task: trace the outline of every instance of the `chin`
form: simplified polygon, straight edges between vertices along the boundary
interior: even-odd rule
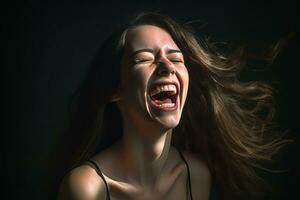
[[[155,120],[156,121],[164,128],[167,129],[172,129],[178,126],[180,119],[180,117],[170,116],[166,116],[164,117],[156,117]]]

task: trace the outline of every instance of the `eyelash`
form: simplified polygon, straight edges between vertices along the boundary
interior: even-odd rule
[[[139,63],[149,62],[153,60],[147,59],[140,59],[142,60],[138,60],[134,61],[138,64]]]
[[[150,59],[143,59],[139,60],[136,60],[137,65],[139,63],[149,62],[153,60]],[[171,60],[173,59],[169,60],[173,63],[178,64],[179,63],[183,63],[183,61],[178,59],[175,59]]]
[[[183,61],[181,60],[171,60],[172,63],[183,63]]]

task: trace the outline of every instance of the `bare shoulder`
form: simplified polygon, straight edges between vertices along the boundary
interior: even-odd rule
[[[98,175],[95,169],[92,167],[88,165],[83,165],[74,169],[67,174],[64,178],[61,184],[58,199],[61,200],[105,200],[106,198],[106,190],[105,185],[103,181]]]
[[[204,160],[200,159],[202,158],[196,154],[189,152],[185,151],[181,152],[183,153],[184,157],[188,163],[190,168],[191,175],[196,175],[193,177],[198,178],[202,178],[200,179],[204,182],[209,182],[209,184],[211,180],[211,176],[210,171],[207,164]]]
[[[201,159],[201,157],[196,154],[190,152],[184,151],[183,154],[188,164],[190,169],[191,181],[193,196],[197,199],[209,199],[210,190],[211,184],[211,174],[209,169],[208,166],[205,161]]]

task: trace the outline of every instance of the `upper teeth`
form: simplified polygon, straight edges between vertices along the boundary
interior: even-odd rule
[[[175,85],[171,84],[166,84],[168,85],[159,85],[154,88],[150,91],[150,96],[156,95],[157,94],[161,92],[166,92],[164,91],[172,92],[172,94],[176,94],[177,93],[177,89]]]

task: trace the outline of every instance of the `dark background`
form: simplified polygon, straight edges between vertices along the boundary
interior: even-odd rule
[[[61,1],[32,1],[12,2],[8,5],[1,5],[2,17],[2,63],[1,70],[2,92],[3,140],[4,154],[1,161],[2,181],[4,188],[4,199],[56,199],[56,188],[51,188],[51,170],[50,163],[61,136],[60,130],[64,126],[65,112],[69,97],[78,87],[91,60],[100,44],[116,25],[134,14],[144,10],[160,11],[173,17],[181,22],[193,22],[199,36],[209,36],[214,42],[225,42],[233,46],[239,45],[248,46],[255,50],[258,46],[265,47],[288,35],[292,35],[272,66],[268,66],[266,71],[248,72],[243,75],[243,80],[261,79],[274,83],[278,91],[278,113],[280,124],[282,130],[290,130],[289,137],[296,141],[279,156],[283,158],[279,166],[288,172],[272,174],[268,178],[275,188],[274,199],[298,199],[297,195],[299,172],[299,146],[297,142],[300,136],[299,117],[299,76],[297,48],[299,45],[297,32],[298,24],[296,2],[291,0],[281,1],[184,1],[161,2],[157,0],[146,2],[137,1],[125,2],[111,1],[104,3],[99,1],[80,3]]]

